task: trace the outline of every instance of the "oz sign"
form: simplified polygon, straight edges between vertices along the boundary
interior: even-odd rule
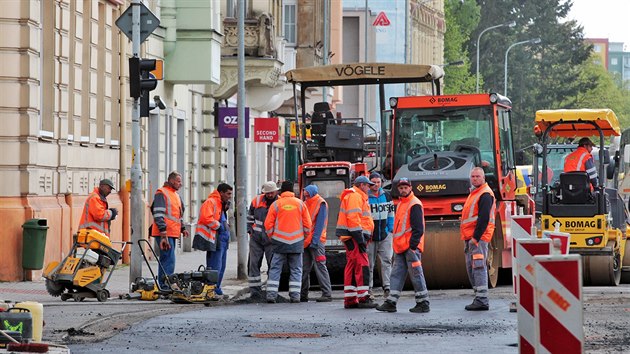
[[[238,138],[238,113],[236,107],[218,107],[218,118],[219,138]],[[249,138],[249,108],[245,107],[245,138]]]

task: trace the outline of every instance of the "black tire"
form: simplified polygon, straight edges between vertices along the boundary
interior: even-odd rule
[[[99,289],[96,293],[96,297],[99,302],[105,302],[108,300],[109,296],[110,295],[108,290],[104,289],[100,290]]]

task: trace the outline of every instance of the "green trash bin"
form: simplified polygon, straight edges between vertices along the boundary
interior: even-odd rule
[[[47,230],[49,228],[47,224],[47,219],[29,219],[22,225],[23,231],[22,268],[30,270],[41,270],[43,267]]]

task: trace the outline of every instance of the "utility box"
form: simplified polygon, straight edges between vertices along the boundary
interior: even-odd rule
[[[22,262],[22,267],[27,270],[40,270],[43,268],[47,231],[48,230],[47,219],[29,219],[22,225],[23,231]]]

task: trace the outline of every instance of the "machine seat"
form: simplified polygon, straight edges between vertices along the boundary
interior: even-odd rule
[[[586,172],[580,171],[573,172],[565,172],[560,174],[560,186],[561,204],[590,204],[594,203],[594,199],[591,193],[591,187],[589,178]]]

